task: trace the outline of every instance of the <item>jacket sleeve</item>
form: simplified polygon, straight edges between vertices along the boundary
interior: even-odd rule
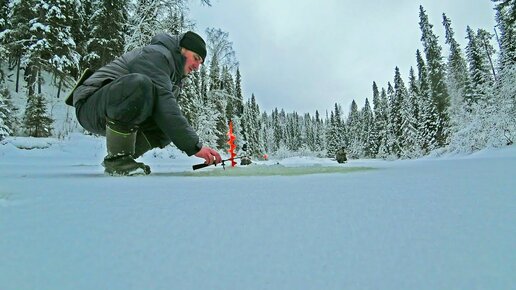
[[[179,87],[172,85],[171,76],[176,73],[173,68],[175,64],[170,64],[165,56],[160,52],[149,47],[147,47],[127,65],[131,73],[140,73],[149,77],[153,82],[155,89],[154,95],[155,99],[153,118],[157,125],[172,142],[181,150],[190,156],[198,152],[202,146],[198,136],[180,110],[176,97],[173,90],[179,90]]]

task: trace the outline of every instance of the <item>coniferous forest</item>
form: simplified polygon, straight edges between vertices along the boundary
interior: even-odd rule
[[[371,79],[371,96],[362,104],[341,104],[337,102],[325,112],[287,112],[281,107],[268,112],[261,111],[258,104],[259,96],[243,96],[241,86],[243,79],[229,33],[213,27],[207,30],[208,61],[202,68],[185,79],[179,101],[184,114],[206,145],[227,150],[228,121],[232,119],[239,149],[246,143],[251,156],[260,156],[264,154],[282,156],[296,154],[334,157],[338,149],[345,148],[349,158],[414,158],[446,152],[472,152],[489,147],[498,147],[512,144],[516,135],[516,0],[492,0],[495,10],[496,27],[474,30],[469,27],[454,28],[452,20],[443,14],[441,23],[430,23],[424,7],[419,9],[419,21],[422,49],[413,51],[417,67],[406,68],[409,74],[404,76],[399,67],[393,68],[393,81],[379,85]],[[157,32],[180,33],[195,29],[193,20],[188,18],[188,0],[0,0],[0,141],[8,136],[62,137],[74,130],[71,126],[57,126],[50,113],[49,103],[57,98],[64,107],[64,98],[84,68],[97,69],[127,51],[148,43]],[[455,28],[467,31],[467,45],[462,48],[454,37]],[[445,31],[445,40],[436,36],[437,28]],[[23,105],[12,96],[24,95]],[[211,5],[210,0],[202,0],[203,5]],[[343,106],[350,109],[345,117]],[[44,90],[53,87],[53,94]]]

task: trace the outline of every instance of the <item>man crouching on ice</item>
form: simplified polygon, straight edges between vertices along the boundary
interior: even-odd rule
[[[98,70],[77,86],[73,92],[73,105],[76,109],[77,118],[82,127],[91,132],[106,136],[107,154],[102,164],[109,175],[123,175],[150,174],[150,167],[134,160],[149,150],[158,147],[162,148],[171,142],[189,156],[194,155],[205,160],[206,164],[221,163],[221,157],[217,151],[202,145],[198,136],[180,110],[177,101],[182,79],[191,72],[197,70],[206,58],[206,45],[203,39],[196,33],[190,31],[180,35],[159,34],[152,39],[151,44],[126,53]]]

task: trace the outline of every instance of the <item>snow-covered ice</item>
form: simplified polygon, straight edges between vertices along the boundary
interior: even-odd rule
[[[357,160],[341,165],[328,159],[300,158],[264,161],[253,167],[239,169],[257,173],[250,176],[231,175],[233,171],[212,167],[192,173],[191,166],[202,160],[169,150],[155,150],[142,158],[154,170],[151,176],[118,178],[104,176],[100,164],[105,151],[103,139],[73,134],[68,140],[13,138],[4,140],[0,146],[0,290],[42,289],[96,290],[101,289],[371,289],[516,289],[516,146],[485,150],[474,154],[401,161]],[[275,167],[279,162],[285,171],[319,168],[336,168],[335,172],[303,175],[264,175],[267,166]],[[343,168],[367,167],[373,170],[338,171]]]

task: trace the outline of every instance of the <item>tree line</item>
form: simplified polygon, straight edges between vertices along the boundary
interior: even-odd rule
[[[415,52],[417,68],[410,68],[406,82],[399,68],[395,67],[393,80],[382,87],[372,82],[372,105],[367,98],[361,109],[353,100],[347,116],[343,116],[342,105],[338,103],[322,116],[317,110],[314,114],[291,112],[276,108],[270,113],[261,111],[254,94],[245,101],[241,89],[242,77],[228,33],[216,28],[207,29],[208,63],[185,80],[179,101],[185,115],[205,143],[218,149],[227,149],[228,122],[232,120],[237,137],[237,149],[246,144],[250,155],[302,153],[333,157],[339,148],[345,148],[350,158],[415,158],[444,150],[470,152],[491,146],[512,144],[516,128],[516,10],[516,0],[493,0],[495,8],[496,29],[491,31],[467,27],[467,45],[462,49],[454,36],[451,20],[443,13],[442,24],[445,34],[444,43],[450,52],[446,56],[423,7],[418,10],[422,49]],[[39,113],[29,110],[29,100],[41,96],[41,71],[52,73],[56,86],[67,85],[85,67],[96,69],[126,51],[147,43],[158,32],[180,33],[193,28],[193,22],[186,17],[187,5],[186,0],[90,1],[61,0],[47,1],[0,1],[0,61],[19,74],[22,70],[28,97],[25,119],[27,129],[37,126],[38,122],[28,123],[27,111],[33,116]],[[8,97],[4,97],[0,107],[0,136],[12,134],[12,121],[5,112],[16,109],[10,108]]]

